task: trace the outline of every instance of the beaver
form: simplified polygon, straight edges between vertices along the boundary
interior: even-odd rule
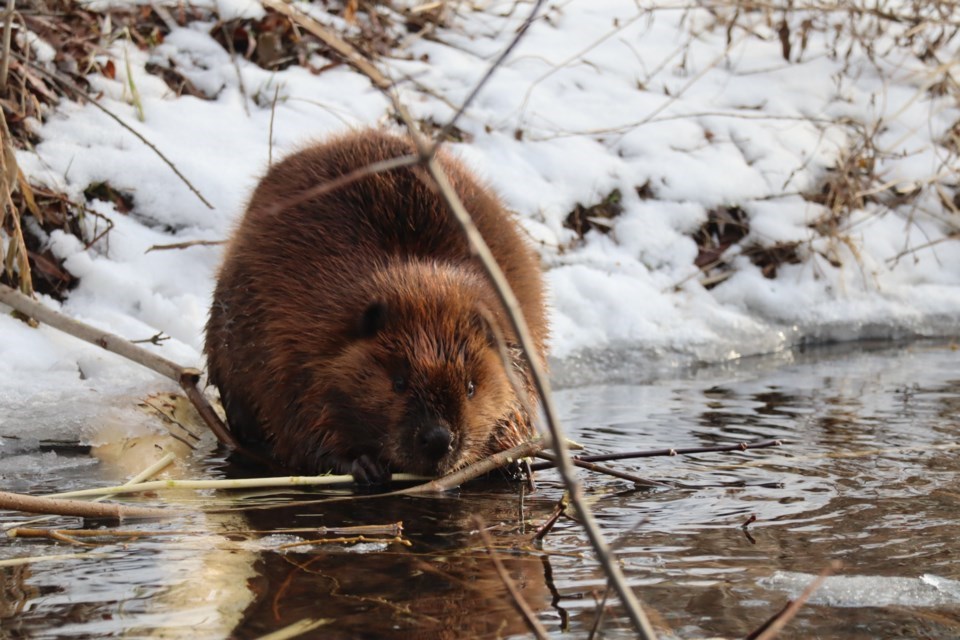
[[[375,163],[417,152],[410,139],[374,129],[347,133],[300,150],[271,167],[260,182],[224,253],[206,329],[205,349],[210,381],[219,388],[231,431],[246,448],[269,453],[281,466],[295,473],[350,473],[358,483],[382,483],[394,472],[440,475],[525,441],[534,431],[530,412],[537,406],[529,367],[492,285],[424,169],[410,166],[369,175],[318,195],[318,187]],[[548,333],[543,280],[538,257],[498,198],[453,157],[442,151],[436,156],[514,290],[535,342],[535,358],[545,365]],[[513,386],[504,365],[504,351],[519,384]]]

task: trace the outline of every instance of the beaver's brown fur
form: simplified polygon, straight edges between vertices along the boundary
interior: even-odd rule
[[[370,164],[415,152],[407,139],[371,130],[348,134],[300,151],[272,167],[261,181],[227,249],[213,298],[205,345],[211,381],[219,387],[231,429],[245,446],[266,446],[277,461],[294,472],[352,473],[359,481],[382,481],[392,472],[442,473],[516,444],[532,434],[531,420],[507,379],[491,322],[505,339],[520,382],[534,407],[528,366],[518,354],[515,336],[476,258],[422,168],[404,168],[366,177],[330,192],[289,206],[300,194]],[[537,258],[497,199],[457,161],[441,152],[439,160],[515,291],[536,342],[536,357],[544,361],[547,334],[543,284]]]

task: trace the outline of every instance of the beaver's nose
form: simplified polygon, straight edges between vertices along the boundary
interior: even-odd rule
[[[422,453],[431,460],[438,460],[444,456],[450,449],[452,441],[452,434],[448,426],[445,421],[438,421],[426,424],[420,430],[417,437],[417,441]]]

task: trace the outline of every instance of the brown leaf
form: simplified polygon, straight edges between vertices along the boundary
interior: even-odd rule
[[[101,70],[103,75],[112,80],[115,79],[116,73],[116,69],[113,60],[108,60],[105,65],[103,65]]]

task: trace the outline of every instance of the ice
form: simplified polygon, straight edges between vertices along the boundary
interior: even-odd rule
[[[809,601],[810,604],[837,607],[876,607],[893,606],[916,607],[942,607],[960,603],[960,582],[929,574],[923,574],[918,577],[858,576],[835,575],[827,577],[823,584],[815,591]],[[761,584],[773,589],[789,592],[791,598],[795,598],[815,579],[815,575],[794,572],[778,571],[771,576],[761,580]]]

